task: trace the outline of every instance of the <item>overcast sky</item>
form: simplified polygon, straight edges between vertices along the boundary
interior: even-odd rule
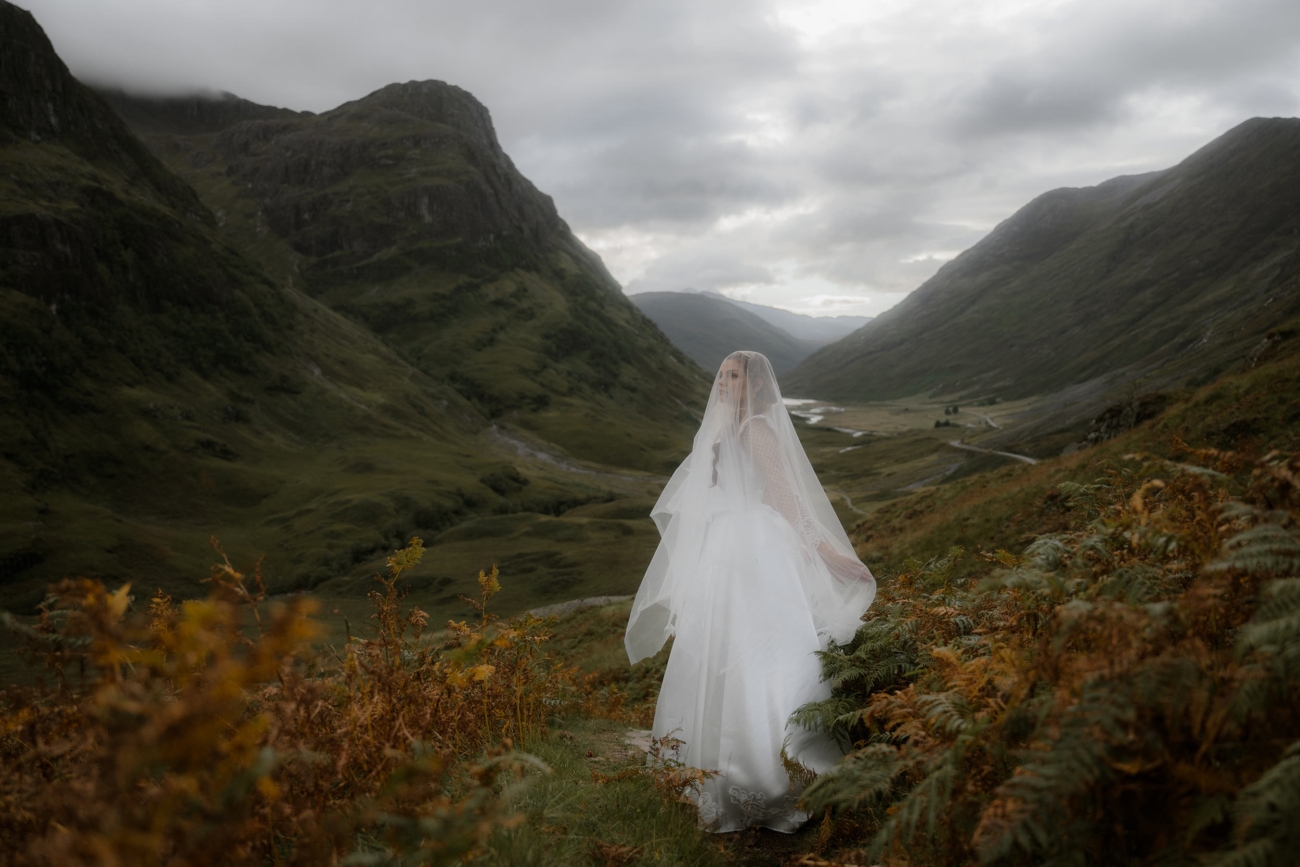
[[[498,0],[19,0],[34,14],[74,73],[84,79],[158,91],[204,88],[229,91],[256,102],[321,112],[395,81],[438,78],[469,90],[490,109],[503,147],[630,292],[698,288],[815,315],[880,313],[1029,200],[1047,190],[1167,167],[1244,119],[1300,114],[1300,2],[1296,0],[785,0]]]

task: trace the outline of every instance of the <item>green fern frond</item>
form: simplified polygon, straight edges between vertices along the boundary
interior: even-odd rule
[[[1066,481],[1057,485],[1057,489],[1063,494],[1071,506],[1081,507],[1090,515],[1094,516],[1100,513],[1102,498],[1111,486],[1107,483],[1087,484]]]
[[[1300,863],[1300,795],[1300,740],[1286,750],[1280,761],[1240,792],[1234,809],[1238,839],[1243,845],[1220,863],[1226,865],[1247,856],[1250,861],[1270,867]]]
[[[1113,538],[1109,532],[1095,532],[1075,542],[1073,564],[1078,565],[1083,565],[1087,563],[1089,558],[1098,563],[1108,563],[1113,560],[1113,553],[1111,545]]]
[[[1276,847],[1273,841],[1268,839],[1259,839],[1243,845],[1229,852],[1210,862],[1215,867],[1272,867],[1285,864],[1287,862],[1280,862],[1275,856]]]
[[[1200,697],[1204,699],[1204,693],[1212,689],[1203,670],[1193,659],[1186,657],[1167,657],[1153,660],[1132,672],[1132,683],[1127,688],[1146,707],[1158,709],[1165,717],[1178,718]]]
[[[1231,699],[1231,716],[1239,722],[1254,716],[1266,713],[1278,698],[1280,693],[1285,691],[1285,687],[1279,690],[1279,685],[1268,669],[1260,664],[1243,667],[1243,671],[1246,676],[1238,686]]]
[[[974,721],[974,713],[966,697],[956,692],[947,692],[921,696],[918,700],[928,722],[937,730],[951,736],[964,732]]]
[[[1266,600],[1239,633],[1238,646],[1239,651],[1256,650],[1272,657],[1282,679],[1290,680],[1300,676],[1300,578],[1288,578],[1271,582],[1263,589]]]
[[[1159,595],[1160,591],[1158,582],[1161,572],[1159,568],[1149,563],[1140,562],[1118,569],[1102,578],[1096,586],[1097,595],[1131,603],[1140,603],[1145,602]]]
[[[837,694],[827,699],[802,705],[791,715],[789,722],[807,729],[837,732],[836,721],[857,712],[859,708],[852,698],[841,694]]]
[[[802,798],[803,808],[813,814],[829,808],[837,810],[855,809],[882,802],[892,793],[897,778],[907,766],[907,762],[894,747],[884,744],[872,744],[847,756],[840,764],[818,776],[804,791]]]
[[[1190,847],[1196,842],[1196,838],[1203,832],[1231,818],[1231,799],[1223,794],[1218,793],[1198,799],[1189,814],[1187,826],[1183,835],[1184,845]]]
[[[1097,685],[1085,690],[1078,703],[1069,709],[1060,722],[1058,735],[1044,748],[1024,753],[1026,761],[1019,773],[1000,786],[996,793],[997,797],[1023,805],[1009,820],[1002,834],[986,843],[980,857],[986,863],[1009,855],[1017,848],[1028,856],[1040,858],[1059,854],[1063,840],[1058,831],[1082,812],[1071,807],[1084,793],[1114,776],[1108,760],[1113,758],[1111,743],[1123,743],[1127,736],[1127,728],[1136,716],[1136,708],[1131,698],[1104,685]]]
[[[939,820],[948,808],[951,800],[953,787],[959,772],[961,748],[955,746],[943,754],[942,758],[931,767],[925,778],[902,799],[869,845],[868,854],[874,859],[895,844],[905,844],[915,839],[922,830],[927,837],[934,837],[939,827]]]
[[[848,645],[833,645],[818,654],[822,664],[822,677],[836,688],[852,681],[858,693],[868,694],[885,688],[903,686],[918,665],[915,623],[888,618],[877,617],[865,622]]]
[[[867,712],[867,708],[859,708],[836,717],[832,722],[832,726],[835,731],[847,732],[854,726],[862,723]]]
[[[1060,570],[1066,563],[1072,551],[1064,536],[1058,535],[1045,535],[1039,537],[1025,549],[1026,561],[1041,570],[1052,572]]]
[[[1066,594],[1066,584],[1060,575],[1053,571],[1046,571],[1027,565],[1005,573],[993,576],[980,583],[978,593],[990,593],[1005,589],[1017,589],[1052,598],[1058,598]]]
[[[1225,541],[1223,555],[1206,566],[1207,571],[1239,570],[1252,574],[1300,575],[1300,541],[1292,532],[1274,523],[1262,523]]]
[[[0,626],[17,636],[25,640],[29,647],[35,648],[42,652],[54,652],[62,650],[83,650],[88,648],[93,640],[90,636],[66,635],[60,630],[41,631],[25,623],[7,611],[0,610]],[[62,623],[65,618],[55,618],[52,613],[50,619]],[[58,611],[57,614],[67,615],[65,611]]]

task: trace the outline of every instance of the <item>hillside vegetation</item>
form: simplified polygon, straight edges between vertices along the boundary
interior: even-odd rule
[[[236,552],[266,554],[263,575],[273,592],[337,584],[323,595],[338,632],[365,600],[355,581],[374,572],[385,553],[416,532],[445,547],[421,601],[441,615],[491,555],[464,539],[497,539],[491,548],[530,579],[517,585],[521,609],[636,581],[638,570],[625,564],[653,546],[650,522],[562,515],[571,509],[631,496],[638,505],[688,442],[694,423],[683,406],[701,402],[703,376],[612,290],[595,282],[596,266],[563,266],[583,251],[542,244],[540,258],[569,275],[557,283],[511,270],[514,289],[495,279],[455,283],[458,309],[477,311],[477,326],[522,329],[462,356],[502,365],[503,376],[523,382],[518,364],[552,364],[533,351],[560,353],[552,325],[570,340],[552,372],[567,396],[509,419],[444,368],[423,372],[406,350],[299,290],[308,282],[278,268],[268,249],[298,256],[271,232],[240,234],[143,145],[104,100],[72,78],[29,13],[0,2],[0,197],[0,602],[11,610],[31,612],[49,583],[70,575],[142,582],[180,598],[199,594],[212,534]],[[300,120],[307,116],[216,97],[160,117],[194,134],[241,124]],[[620,470],[583,463],[536,434],[549,425],[572,429],[566,442],[581,454],[584,436]],[[445,329],[453,355],[472,323],[450,314],[426,330],[435,349]],[[540,194],[519,188],[557,234],[565,231]],[[619,347],[597,374],[591,348],[603,340]],[[486,124],[486,112],[463,93],[452,102]],[[632,390],[663,363],[655,389]],[[458,146],[460,133],[446,129],[441,137]],[[493,207],[513,206],[502,188]]]
[[[1098,395],[1081,394],[1076,415],[1086,418],[1106,405],[1105,389],[1142,377],[1146,388],[1169,388],[1193,380],[1206,381],[1263,340],[1272,327],[1300,313],[1300,215],[1293,206],[1300,192],[1300,119],[1256,119],[1234,128],[1171,169],[1142,176],[1117,178],[1092,188],[1055,190],[1036,198],[897,305],[850,336],[812,355],[782,381],[786,389],[828,400],[877,400],[924,393],[1006,399],[1053,392],[1095,380]]]
[[[1175,397],[1157,418],[1083,453],[931,488],[881,506],[852,533],[860,552],[875,556],[881,593],[852,642],[829,648],[823,660],[835,694],[798,717],[836,731],[852,750],[844,762],[806,788],[805,803],[819,818],[791,839],[748,833],[717,840],[695,829],[679,796],[695,771],[646,761],[621,741],[627,727],[645,725],[663,672],[664,654],[630,669],[621,648],[627,603],[595,609],[552,626],[528,618],[495,625],[481,611],[501,588],[493,572],[479,576],[478,613],[430,640],[418,634],[436,620],[399,602],[400,587],[423,567],[419,542],[389,558],[391,576],[375,586],[373,632],[359,619],[337,658],[311,652],[308,599],[268,607],[255,580],[219,561],[210,598],[175,607],[160,594],[147,606],[96,582],[74,581],[55,587],[35,628],[22,631],[73,688],[45,693],[10,689],[1,696],[0,818],[14,863],[81,863],[110,852],[127,864],[174,856],[206,864],[215,840],[252,858],[299,862],[352,853],[379,863],[451,863],[467,854],[499,864],[1036,864],[1058,858],[1078,863],[1292,864],[1300,850],[1289,816],[1299,809],[1295,733],[1300,720],[1295,593],[1300,549],[1300,342],[1288,340],[1257,366]],[[237,622],[258,608],[260,637],[248,643]],[[522,743],[534,758],[508,753]]]
[[[229,643],[240,604],[266,606],[250,579],[219,563],[212,600],[176,609],[159,596],[144,613],[125,594],[80,581],[57,587],[31,640],[70,676],[79,660],[105,675],[78,692],[9,692],[0,698],[8,722],[0,814],[14,863],[76,863],[88,852],[111,852],[128,863],[171,855],[206,864],[194,822],[247,855],[295,863],[331,853],[364,852],[378,863],[449,863],[473,850],[486,864],[700,864],[1026,864],[1064,857],[1077,863],[1291,864],[1300,850],[1289,816],[1296,810],[1297,636],[1294,622],[1300,465],[1294,394],[1300,382],[1300,359],[1292,346],[1279,359],[1183,396],[1163,416],[1092,451],[990,481],[980,502],[951,484],[881,508],[921,528],[899,546],[918,555],[877,570],[882,592],[853,641],[823,656],[835,695],[799,714],[806,723],[826,725],[853,745],[847,760],[806,789],[806,804],[821,817],[791,839],[740,833],[719,841],[695,829],[678,798],[691,769],[646,763],[620,740],[627,725],[644,725],[663,670],[663,654],[629,670],[621,646],[627,603],[591,610],[552,627],[527,618],[502,626],[482,617],[452,627],[438,651],[418,637],[428,615],[399,605],[395,592],[420,563],[419,543],[390,557],[392,576],[376,589],[376,637],[345,644],[341,668],[304,650],[306,602],[264,614],[261,638],[243,650]],[[987,512],[994,518],[984,544],[926,552]],[[119,776],[156,781],[146,797],[133,797],[103,769],[110,754]],[[501,753],[507,733],[548,762]],[[196,640],[211,654],[203,667],[180,666]],[[480,575],[480,606],[500,589],[495,576]],[[39,747],[78,731],[53,761]],[[132,714],[89,716],[89,708],[120,708],[130,696]],[[861,546],[881,524],[868,520],[854,534]],[[222,720],[225,727],[184,725],[199,718]],[[542,724],[542,706],[567,708]],[[453,687],[444,701],[415,700]],[[503,787],[517,773],[533,782]]]
[[[465,91],[440,81],[397,83],[319,115],[273,109],[229,97],[147,98],[108,92],[112,104],[168,165],[191,184],[216,215],[224,236],[254,257],[271,276],[303,291],[372,331],[421,371],[455,389],[486,417],[530,432],[581,459],[660,473],[671,470],[694,421],[685,406],[700,402],[705,382],[698,370],[629,302],[596,256],[576,239],[547,197],[521,175],[499,145],[487,109]]]
[[[820,845],[844,848],[871,863],[1047,863],[1292,864],[1300,854],[1300,840],[1290,819],[1300,808],[1297,604],[1300,568],[1300,437],[1297,433],[1300,360],[1292,346],[1291,357],[1200,390],[1157,420],[1094,451],[985,482],[977,500],[956,485],[887,507],[854,534],[860,545],[892,545],[902,561],[881,585],[881,593],[854,640],[823,655],[825,673],[837,687],[831,700],[799,711],[802,721],[829,726],[855,747],[843,764],[817,780],[804,795],[810,809],[830,810]]]

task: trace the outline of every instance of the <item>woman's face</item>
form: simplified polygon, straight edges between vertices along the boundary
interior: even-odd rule
[[[746,380],[746,372],[740,361],[734,358],[728,358],[723,363],[719,371],[717,379],[718,396],[721,401],[733,404],[739,404],[743,399],[745,394]]]

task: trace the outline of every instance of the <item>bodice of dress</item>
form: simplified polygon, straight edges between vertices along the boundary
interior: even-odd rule
[[[721,442],[714,442],[712,478],[709,493],[709,507],[711,514],[726,508],[740,508],[748,504],[769,506],[789,523],[810,553],[816,550],[822,538],[814,518],[802,505],[801,499],[789,484],[790,475],[781,465],[781,455],[774,435],[766,418],[758,416],[747,419],[740,427],[737,445],[747,459],[738,463],[747,478],[729,480],[726,472],[719,473]]]

